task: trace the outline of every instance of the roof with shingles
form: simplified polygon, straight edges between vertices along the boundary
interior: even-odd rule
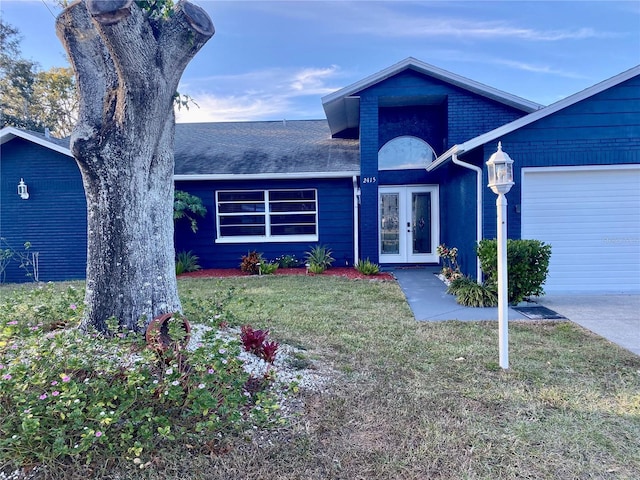
[[[349,175],[359,171],[359,144],[357,140],[331,138],[327,120],[297,120],[293,121],[273,121],[194,123],[176,124],[175,137],[175,176],[210,176],[249,175],[276,176],[296,175],[301,176],[319,174]],[[59,139],[35,132],[6,127],[3,131],[2,142],[19,136],[70,156],[69,139]]]
[[[331,138],[328,122],[324,120],[296,120],[286,121],[227,122],[177,124],[175,136],[175,175],[223,175],[317,173],[334,173],[359,171],[359,140]]]

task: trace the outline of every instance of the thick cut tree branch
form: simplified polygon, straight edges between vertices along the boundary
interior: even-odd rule
[[[78,121],[72,135],[71,146],[75,157],[82,165],[91,163],[92,156],[87,154],[85,141],[104,136],[99,133],[113,115],[116,99],[115,94],[118,84],[118,80],[111,57],[102,39],[97,33],[93,23],[83,3],[76,2],[63,11],[57,19],[56,24],[57,34],[69,54],[74,71],[76,75],[79,100],[79,110]]]
[[[93,17],[100,23],[106,25],[115,24],[130,14],[130,8],[134,0],[87,0],[87,9]]]
[[[182,11],[190,25],[195,31],[205,37],[210,38],[215,32],[213,24],[210,18],[202,8],[188,2],[181,2],[179,5],[179,11]]]

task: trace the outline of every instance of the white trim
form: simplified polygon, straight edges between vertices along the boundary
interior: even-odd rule
[[[528,167],[521,167],[521,181],[524,177],[524,174],[528,172],[542,172],[585,171],[612,170],[633,170],[640,169],[640,164],[614,164],[610,165],[587,165],[565,166]]]
[[[229,244],[248,243],[299,242],[318,242],[319,236],[318,189],[314,188],[286,188],[258,189],[216,190],[214,196],[216,214],[216,237],[213,243],[225,243]],[[269,207],[271,202],[270,192],[297,191],[304,190],[314,191],[314,200],[315,208],[313,212],[315,219],[315,234],[293,235],[271,235],[271,215],[287,215],[306,214],[303,212],[271,212]],[[262,202],[243,202],[246,203],[264,204],[264,211],[260,212],[234,213],[221,213],[219,209],[220,205],[219,194],[230,192],[264,192],[264,198]],[[265,235],[221,236],[221,229],[220,216],[240,217],[251,214],[264,216],[264,221]],[[244,203],[237,201],[223,202],[224,203]],[[296,203],[294,200],[287,203]],[[312,212],[306,212],[308,215]]]
[[[222,180],[285,180],[290,179],[294,180],[301,179],[327,179],[350,178],[354,176],[360,176],[360,171],[346,171],[344,172],[304,172],[282,173],[237,174],[174,174],[173,181],[199,181]]]
[[[219,244],[232,244],[255,243],[284,243],[307,242],[318,242],[319,237],[316,235],[292,235],[290,236],[273,236],[269,237],[263,236],[227,237],[215,239],[214,243]]]
[[[321,98],[323,105],[340,100],[344,97],[348,97],[371,86],[381,82],[409,68],[478,94],[524,110],[534,111],[542,107],[542,105],[492,87],[423,62],[412,57],[409,57],[397,63],[359,81]]]
[[[378,188],[377,214],[377,229],[379,262],[383,264],[408,263],[438,263],[437,247],[440,239],[439,185],[385,185]],[[431,196],[431,247],[432,253],[426,254],[414,254],[410,252],[410,242],[413,236],[404,231],[406,222],[410,223],[411,207],[410,194],[429,192]],[[381,254],[380,231],[381,219],[380,202],[381,196],[386,193],[397,193],[399,202],[399,254]]]
[[[64,147],[35,135],[30,134],[30,133],[8,125],[0,130],[0,145],[9,141],[16,137],[18,137],[68,156],[73,157],[69,148]]]
[[[358,177],[354,175],[352,178],[353,188],[353,231],[354,253],[354,266],[358,263],[359,259],[359,200],[361,197],[361,192],[358,186]]]

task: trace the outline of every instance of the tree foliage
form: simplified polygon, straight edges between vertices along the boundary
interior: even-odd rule
[[[190,194],[184,191],[176,190],[174,196],[174,220],[178,220],[184,218],[188,219],[193,233],[197,233],[197,220],[194,216],[204,217],[208,211],[199,197]]]
[[[65,137],[69,135],[76,120],[78,106],[73,71],[68,67],[54,67],[47,71],[42,71],[38,63],[22,58],[20,46],[20,34],[16,28],[0,20],[0,127],[9,126],[43,132],[48,128],[56,137]]]

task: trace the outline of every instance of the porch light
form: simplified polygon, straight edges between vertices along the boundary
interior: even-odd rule
[[[487,162],[489,182],[488,186],[498,195],[496,203],[497,209],[497,259],[498,281],[498,310],[499,332],[499,364],[502,369],[509,369],[508,342],[508,283],[507,246],[507,201],[505,196],[514,184],[513,177],[513,160],[502,149],[501,142],[498,142],[498,149]]]
[[[488,185],[495,194],[504,194],[508,193],[514,184],[513,177],[513,160],[504,152],[502,150],[501,141],[498,144],[498,149],[490,158],[487,163],[488,171]]]
[[[21,179],[17,188],[17,192],[21,199],[26,200],[29,198],[29,194],[27,188],[27,186],[22,178]]]

